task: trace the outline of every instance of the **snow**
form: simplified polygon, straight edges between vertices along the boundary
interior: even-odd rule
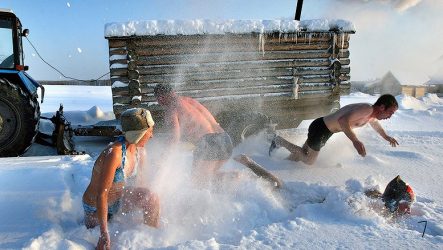
[[[355,27],[351,22],[339,19],[324,19],[306,20],[301,22],[294,20],[236,20],[232,19],[228,20],[214,20],[197,19],[193,20],[157,20],[135,21],[107,23],[105,26],[105,37],[116,37],[131,36],[135,35],[140,36],[165,35],[190,35],[213,34],[222,34],[231,33],[235,34],[254,33],[274,33],[272,32],[289,33],[298,32],[304,29],[311,31],[327,31],[334,29],[344,32],[355,32]]]
[[[408,96],[397,96],[400,107],[391,119],[380,122],[387,132],[401,143],[393,149],[368,126],[354,130],[365,146],[368,154],[365,158],[359,157],[349,140],[342,134],[333,135],[321,152],[318,161],[312,166],[283,160],[289,153],[283,149],[277,149],[272,157],[268,156],[267,135],[262,134],[249,138],[234,149],[234,154],[245,153],[284,180],[284,191],[274,192],[268,183],[255,177],[249,170],[232,160],[228,161],[223,169],[239,171],[242,177],[238,183],[224,183],[221,189],[198,189],[191,184],[190,177],[192,154],[187,145],[180,145],[174,154],[161,159],[164,135],[156,132],[146,147],[147,155],[146,165],[149,176],[145,184],[161,197],[161,229],[149,228],[140,223],[141,215],[136,213],[125,216],[117,215],[109,225],[113,249],[146,249],[157,248],[180,249],[301,249],[443,249],[443,196],[440,189],[443,176],[443,129],[441,125],[443,118],[443,100],[431,94],[419,99]],[[58,156],[47,147],[35,145],[30,149],[36,154],[15,158],[1,158],[0,167],[0,249],[93,249],[98,241],[99,228],[88,230],[82,225],[83,214],[81,197],[89,181],[93,163],[109,140],[96,138],[82,141],[76,138],[79,146],[89,154],[78,156]],[[73,124],[83,124],[85,117],[97,121],[106,119],[112,108],[112,102],[98,108],[96,100],[109,97],[110,87],[83,88],[81,92],[74,86],[54,87],[48,88],[43,110],[56,110],[55,100],[69,93],[81,106],[65,106],[66,114]],[[382,216],[377,209],[383,205],[363,195],[363,191],[374,187],[381,191],[398,174],[415,189],[417,200],[412,207],[412,214],[396,220]],[[277,131],[280,135],[298,144],[305,142],[309,121],[304,121],[297,129]],[[374,102],[378,97],[360,93],[355,93],[341,98],[341,105],[358,102]],[[427,231],[422,239],[423,226],[422,220],[427,220]]]
[[[124,87],[128,87],[129,84],[121,82],[122,81],[115,81],[112,85],[111,87],[114,88]]]

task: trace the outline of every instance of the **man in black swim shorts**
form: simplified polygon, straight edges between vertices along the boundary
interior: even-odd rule
[[[308,128],[308,137],[302,148],[277,135],[272,142],[269,153],[276,147],[283,147],[292,152],[287,159],[295,161],[301,161],[311,166],[317,159],[320,149],[324,146],[326,142],[334,133],[343,132],[350,139],[358,153],[363,157],[367,154],[363,143],[357,137],[353,131],[353,128],[360,127],[369,123],[374,130],[394,147],[398,145],[396,139],[387,135],[377,120],[387,119],[391,117],[398,108],[398,104],[394,96],[387,94],[379,97],[377,101],[372,105],[367,103],[359,103],[347,105],[335,112],[326,116],[315,119]]]

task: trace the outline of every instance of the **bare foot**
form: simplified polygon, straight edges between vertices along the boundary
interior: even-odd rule
[[[246,164],[250,162],[250,158],[244,154],[239,154],[241,155],[238,155],[232,158],[236,161],[243,164]]]

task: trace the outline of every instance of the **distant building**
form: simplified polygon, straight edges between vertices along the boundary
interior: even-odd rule
[[[443,76],[439,77],[433,77],[426,83],[428,90],[428,92],[435,93],[436,93],[440,96],[443,96]]]
[[[387,94],[398,95],[402,93],[402,87],[398,79],[389,71],[382,78],[371,81],[353,81],[351,84],[351,92],[361,92],[374,95],[379,94]]]

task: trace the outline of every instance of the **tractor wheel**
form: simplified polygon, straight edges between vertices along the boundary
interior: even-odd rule
[[[26,93],[17,85],[13,85],[8,79],[0,78],[0,157],[9,157],[18,156],[24,153],[30,146],[37,136],[40,113],[40,109],[38,101],[36,97]]]
[[[268,128],[271,123],[270,118],[263,114],[258,112],[235,112],[237,113],[229,112],[225,112],[217,116],[217,120],[224,130],[229,134],[234,145],[238,145],[247,137],[256,134],[261,131]]]

